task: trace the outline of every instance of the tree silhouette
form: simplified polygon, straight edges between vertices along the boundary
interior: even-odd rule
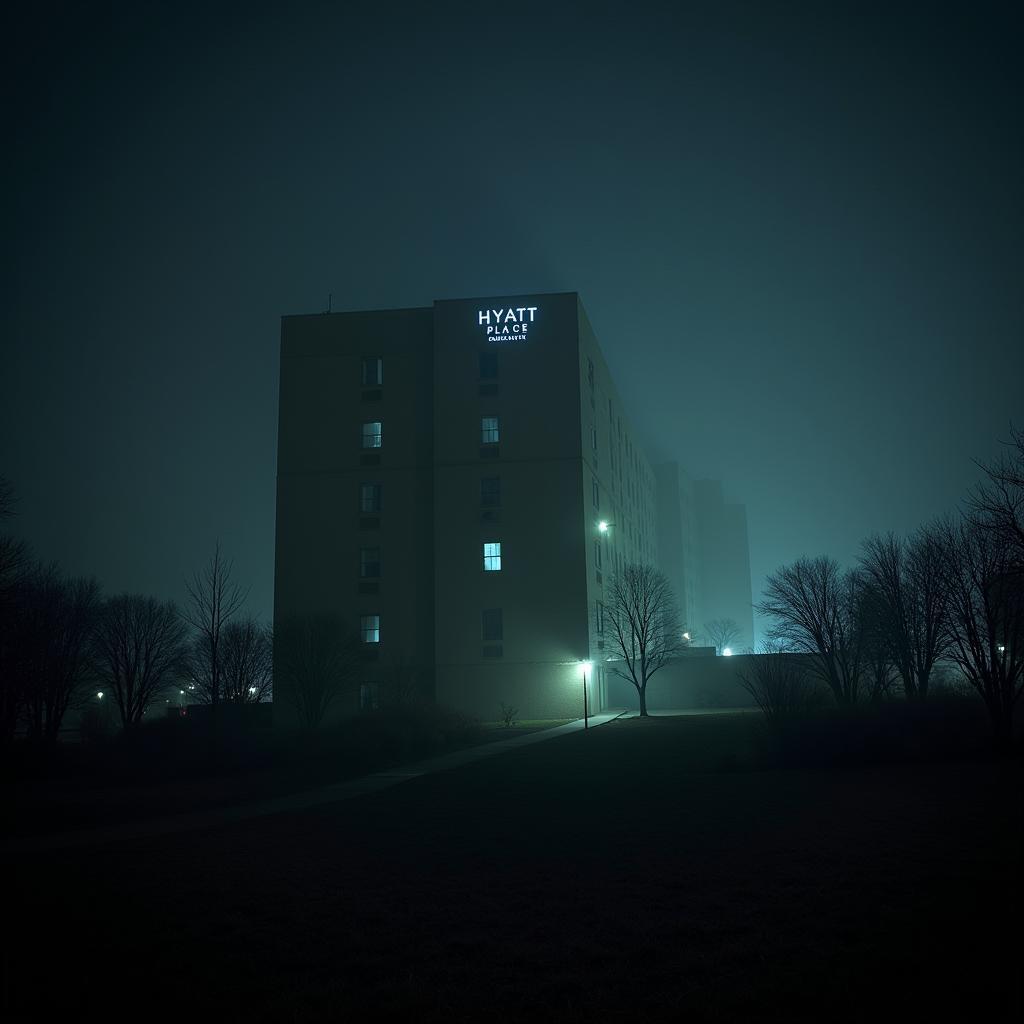
[[[140,722],[148,708],[163,696],[166,690],[180,678],[185,668],[187,628],[173,602],[160,603],[153,598],[137,594],[123,594],[106,600],[99,615],[92,642],[91,659],[93,670],[104,690],[108,692],[117,705],[122,725],[128,728]]]
[[[250,617],[239,621],[230,623],[224,628],[220,648],[221,679],[225,698],[235,703],[258,703],[270,698],[273,678],[272,635],[269,629]]]
[[[607,662],[608,670],[633,684],[638,693],[640,717],[647,717],[646,691],[649,681],[668,659],[678,655],[686,644],[683,638],[673,593],[667,578],[652,567],[638,564],[627,564],[611,580],[606,591],[608,602],[605,612],[606,634],[610,636],[614,660]]]
[[[337,615],[321,614],[293,617],[280,622],[274,632],[274,664],[275,700],[289,702],[295,709],[302,724],[309,728],[319,725],[341,695],[355,691],[359,679],[358,670],[364,659],[359,636]]]
[[[188,664],[189,690],[197,701],[216,707],[222,698],[222,655],[221,646],[224,629],[241,608],[247,595],[231,578],[232,563],[223,561],[218,544],[207,566],[186,582],[188,602],[183,613],[184,620],[196,631]]]
[[[732,618],[719,618],[704,624],[704,631],[710,642],[715,648],[717,654],[721,654],[722,650],[734,642],[741,634],[741,629],[738,623]]]
[[[833,559],[823,556],[815,558],[802,558],[770,575],[767,580],[764,601],[757,606],[759,612],[774,620],[769,630],[769,640],[781,645],[781,649],[810,655],[813,668],[829,687],[839,704],[854,704],[857,698],[862,656],[862,633],[859,603],[862,582],[855,572],[843,572]]]

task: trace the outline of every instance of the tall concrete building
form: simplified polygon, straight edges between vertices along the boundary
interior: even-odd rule
[[[700,599],[701,623],[724,619],[733,619],[739,628],[739,635],[732,645],[735,651],[750,650],[754,647],[753,613],[747,519],[745,505],[724,500],[722,482],[715,480],[698,480],[692,484],[693,517],[700,555]]]
[[[359,687],[338,706],[342,712],[373,705],[389,682],[402,677],[439,702],[488,720],[499,717],[501,702],[515,705],[523,718],[575,717],[582,713],[581,661],[594,661],[590,690],[594,708],[608,700],[604,666],[604,590],[608,576],[627,561],[658,563],[655,475],[638,442],[576,293],[439,301],[426,308],[284,317],[282,322],[275,579],[275,623],[311,615],[333,615],[357,630],[366,655]],[[287,704],[278,692],[274,716],[287,717]]]

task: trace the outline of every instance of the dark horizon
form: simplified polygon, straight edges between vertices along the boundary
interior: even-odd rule
[[[977,6],[924,22],[915,7],[809,6],[780,13],[740,4],[594,11],[587,20],[521,6],[517,30],[466,8],[394,16],[386,10],[346,15],[327,5],[237,19],[174,6],[144,14],[116,3],[94,13],[57,5],[19,27],[9,185],[0,468],[21,498],[12,530],[72,574],[96,574],[109,592],[140,591],[176,599],[219,540],[259,617],[271,616],[279,316],[333,310],[419,306],[451,296],[579,291],[614,375],[654,461],[677,460],[693,478],[714,478],[747,507],[755,601],[769,572],[802,554],[829,554],[848,564],[871,532],[904,532],[954,508],[1023,415],[1024,325],[1019,256],[1024,222],[1019,12],[1008,5]]]

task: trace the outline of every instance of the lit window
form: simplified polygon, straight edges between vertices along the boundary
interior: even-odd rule
[[[382,385],[382,366],[383,360],[378,357],[362,358],[362,368],[361,381],[363,386],[378,386]]]
[[[500,506],[501,502],[501,491],[500,484],[501,482],[499,477],[488,477],[481,479],[481,506],[491,508]]]
[[[485,444],[499,443],[499,419],[496,417],[483,417],[481,420],[481,442]]]
[[[483,545],[483,567],[485,571],[500,571],[502,567],[501,562],[501,546],[500,542],[485,542]]]
[[[364,513],[379,513],[381,510],[381,485],[378,483],[362,483],[360,490],[360,510]]]
[[[481,353],[479,357],[479,374],[481,379],[496,379],[498,376],[498,358],[497,353]]]
[[[483,643],[503,643],[503,618],[502,609],[484,609],[481,614],[482,632]]]
[[[362,448],[380,448],[382,445],[382,425],[380,421],[362,423]]]
[[[380,576],[380,547],[363,547],[360,551],[360,577],[365,578],[376,578]]]
[[[379,614],[361,616],[361,638],[363,643],[371,643],[375,644],[380,642],[380,618]]]

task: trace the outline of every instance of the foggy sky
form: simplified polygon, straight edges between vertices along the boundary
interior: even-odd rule
[[[22,499],[14,530],[71,572],[96,574],[108,591],[135,590],[181,599],[184,575],[202,565],[218,537],[259,617],[272,613],[279,316],[291,313],[349,309],[428,305],[433,299],[578,290],[627,405],[654,459],[677,458],[693,476],[722,478],[728,496],[747,503],[755,600],[767,572],[805,552],[851,560],[869,531],[906,531],[956,505],[1013,421],[1024,423],[1022,60],[1019,5],[876,5],[734,3],[635,5],[443,7],[313,5],[262,13],[175,4],[78,8],[52,4],[32,22],[6,26],[8,142],[0,379],[0,467]]]

